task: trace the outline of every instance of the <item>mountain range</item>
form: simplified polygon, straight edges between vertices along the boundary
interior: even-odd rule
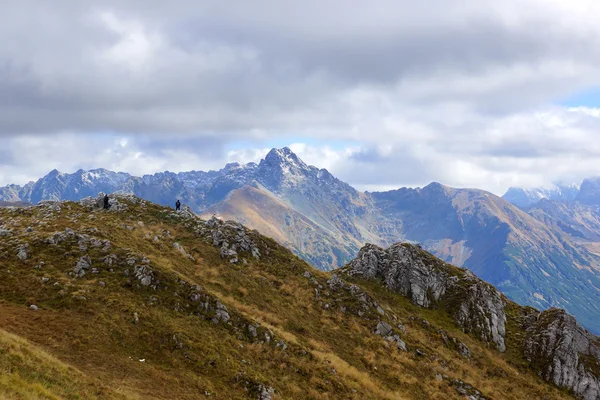
[[[318,268],[328,270],[346,265],[366,242],[386,247],[397,241],[415,242],[445,261],[469,269],[496,286],[511,299],[519,303],[545,309],[554,306],[565,308],[590,330],[600,333],[600,250],[595,241],[600,223],[595,205],[600,203],[600,187],[597,180],[586,180],[579,189],[560,190],[561,199],[521,203],[520,208],[512,203],[508,192],[504,199],[485,191],[474,189],[456,189],[433,183],[422,188],[405,188],[384,192],[361,192],[336,178],[326,170],[307,165],[288,148],[271,150],[260,163],[229,164],[219,171],[166,172],[138,177],[101,169],[64,174],[55,170],[43,178],[24,186],[10,185],[0,189],[0,200],[37,203],[42,200],[75,200],[102,192],[129,193],[160,204],[171,205],[178,198],[203,217],[217,216],[238,221],[278,241]]]

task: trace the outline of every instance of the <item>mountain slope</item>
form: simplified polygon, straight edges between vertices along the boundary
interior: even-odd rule
[[[0,241],[0,325],[9,332],[89,378],[93,388],[81,387],[82,397],[116,398],[193,399],[209,395],[218,399],[243,398],[266,399],[459,399],[469,395],[476,399],[569,398],[568,388],[585,397],[594,390],[597,377],[576,371],[573,376],[592,379],[584,389],[560,382],[560,391],[538,376],[537,361],[551,352],[537,346],[523,347],[523,339],[531,339],[533,335],[562,334],[543,325],[531,327],[531,320],[555,322],[561,319],[518,306],[466,271],[445,264],[412,245],[396,245],[371,264],[365,254],[376,249],[371,246],[361,250],[362,256],[336,275],[317,271],[274,242],[233,222],[199,220],[186,210],[180,213],[131,197],[112,197],[109,212],[96,207],[97,199],[44,204],[22,209],[0,209],[0,224],[4,233]],[[498,318],[493,320],[504,347],[499,347],[485,321],[488,317],[469,305],[490,301]],[[23,374],[23,383],[2,388],[11,397],[19,398],[18,390],[27,385],[44,384],[39,374]],[[0,363],[13,372],[21,358],[9,357],[2,343]],[[378,281],[385,265],[400,265],[390,280]],[[53,371],[59,382],[76,373],[67,368]],[[432,281],[415,280],[423,269],[430,271]],[[425,290],[429,282],[446,294],[435,297],[439,291]],[[411,292],[402,292],[404,279],[411,282]],[[597,360],[593,354],[583,349],[586,360]],[[426,293],[427,302],[422,302],[418,293]],[[373,275],[355,273],[372,269]],[[68,396],[56,388],[55,396]],[[581,360],[572,367],[586,367]],[[103,392],[96,385],[112,388]]]
[[[541,308],[556,306],[566,308],[575,315],[588,327],[598,332],[600,328],[595,317],[600,311],[600,275],[595,268],[599,260],[595,255],[571,243],[568,239],[501,198],[480,190],[448,188],[438,184],[432,184],[422,189],[403,189],[391,192],[372,194],[387,218],[402,221],[405,238],[423,243],[424,247],[444,260],[467,268],[496,286],[515,301]]]
[[[224,201],[208,209],[202,216],[207,218],[214,214],[223,219],[230,219],[235,220],[272,238],[289,248],[297,255],[324,270],[329,269],[333,266],[342,266],[356,254],[363,243],[348,235],[338,236],[333,231],[328,230],[286,204],[281,199],[257,183],[257,187],[247,186],[232,191]]]
[[[229,164],[219,171],[164,172],[139,178],[104,170],[82,171],[69,175],[55,171],[31,186],[30,198],[58,198],[77,199],[96,190],[131,193],[161,204],[172,204],[178,198],[206,217],[216,214],[242,222],[264,234],[271,236],[320,269],[327,270],[342,266],[351,260],[366,242],[386,247],[400,240],[419,241],[428,250],[445,260],[470,269],[497,286],[513,300],[541,308],[560,305],[576,316],[589,329],[600,333],[600,323],[596,317],[600,311],[598,259],[600,247],[593,243],[584,243],[545,218],[535,218],[496,196],[483,191],[467,189],[451,189],[435,183],[421,189],[402,189],[380,193],[362,193],[336,178],[326,170],[307,165],[288,148],[271,150],[259,164]],[[584,183],[579,193],[589,193],[592,199],[593,184]]]

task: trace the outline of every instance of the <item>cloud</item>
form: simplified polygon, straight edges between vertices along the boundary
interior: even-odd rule
[[[499,192],[511,184],[546,184],[556,179],[575,179],[598,173],[592,161],[597,155],[598,111],[592,108],[570,109],[553,106],[560,99],[600,85],[597,66],[600,62],[600,29],[594,17],[600,13],[600,4],[593,1],[508,0],[499,3],[470,0],[427,0],[420,2],[380,0],[348,6],[343,0],[314,1],[179,1],[176,6],[155,0],[104,1],[68,0],[49,4],[28,0],[3,8],[0,18],[0,130],[0,184],[38,177],[54,167],[68,171],[81,166],[103,166],[139,174],[164,169],[208,169],[228,161],[256,161],[271,143],[288,141],[310,163],[331,169],[341,178],[365,188],[425,184],[432,180],[460,186],[478,186]],[[341,147],[315,146],[319,143],[347,143]]]

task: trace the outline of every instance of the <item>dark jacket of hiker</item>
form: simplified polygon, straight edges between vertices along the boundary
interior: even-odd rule
[[[177,200],[176,203],[176,210],[180,210],[180,208],[181,204],[179,200]]]
[[[109,198],[107,194],[104,196],[103,203],[104,209],[108,209],[110,205],[109,204]]]

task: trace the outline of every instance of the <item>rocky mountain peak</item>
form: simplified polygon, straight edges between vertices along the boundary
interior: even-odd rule
[[[296,186],[308,176],[310,175],[311,170],[317,168],[310,167],[306,164],[294,153],[287,147],[280,149],[272,149],[260,163],[257,172],[257,177],[259,182],[269,188],[276,191],[284,187],[292,187]]]
[[[43,178],[41,179],[51,178],[55,178],[63,175],[65,175],[56,169],[54,169],[51,171]]]
[[[307,168],[307,165],[288,147],[284,147],[280,149],[274,148],[266,155],[264,161],[272,165],[274,164],[279,164],[283,166],[297,166],[303,168]]]

